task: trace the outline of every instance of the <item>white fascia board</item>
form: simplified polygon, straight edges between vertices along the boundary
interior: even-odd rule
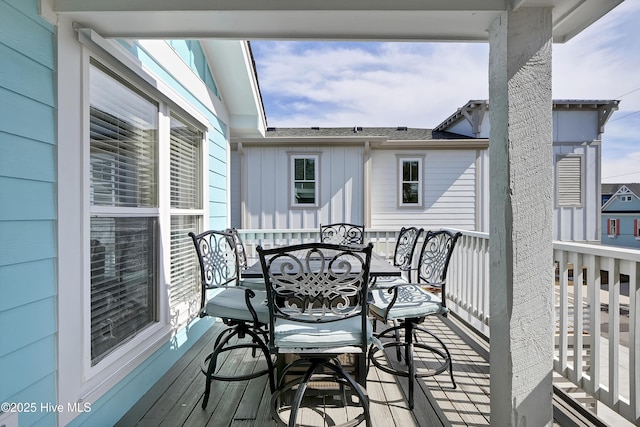
[[[266,120],[257,78],[252,59],[248,42],[240,40],[224,40],[202,39],[201,44],[221,96],[229,112],[231,135],[243,135],[259,137],[264,135],[266,131]]]

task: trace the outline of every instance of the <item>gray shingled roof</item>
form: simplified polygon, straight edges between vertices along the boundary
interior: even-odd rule
[[[382,137],[391,140],[408,140],[413,141],[420,140],[449,139],[469,139],[469,137],[451,132],[433,131],[429,129],[401,127],[372,127],[328,128],[322,127],[300,128],[274,128],[268,127],[266,134],[266,138],[299,137]]]
[[[608,194],[612,195],[616,193],[622,186],[626,186],[630,190],[637,196],[640,197],[640,183],[618,183],[614,184],[604,183],[601,186],[601,193],[604,195]]]

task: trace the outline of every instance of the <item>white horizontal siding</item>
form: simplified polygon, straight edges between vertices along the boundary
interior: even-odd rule
[[[413,150],[405,156],[424,155],[423,207],[417,208],[398,207],[398,164],[397,155],[406,153],[379,150],[372,152],[371,205],[371,228],[396,228],[413,225],[429,228],[448,227],[466,229],[475,229],[476,221],[476,150]]]

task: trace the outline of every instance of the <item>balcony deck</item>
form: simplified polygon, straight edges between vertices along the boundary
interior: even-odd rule
[[[457,389],[452,389],[449,377],[446,373],[419,381],[416,387],[415,408],[410,412],[405,401],[406,379],[398,379],[372,366],[367,379],[367,390],[371,403],[371,415],[374,426],[489,426],[490,403],[489,390],[489,343],[480,339],[460,322],[450,318],[428,320],[428,326],[446,342],[452,355]],[[276,426],[270,417],[268,405],[270,395],[266,377],[240,382],[213,382],[211,398],[207,410],[202,410],[200,406],[204,388],[204,377],[200,371],[199,362],[210,352],[221,323],[217,323],[148,391],[119,422],[117,426],[235,426]],[[319,411],[308,411],[303,414],[305,426],[323,426],[341,422],[347,414],[325,402],[328,406]],[[558,399],[554,399],[554,425],[571,426],[598,425],[582,417]],[[221,367],[225,370],[237,369],[240,360],[252,361],[250,353],[233,352]],[[416,359],[422,364],[428,364],[428,355],[417,354]],[[326,410],[328,416],[323,419],[318,414]],[[319,408],[325,403],[318,401]]]

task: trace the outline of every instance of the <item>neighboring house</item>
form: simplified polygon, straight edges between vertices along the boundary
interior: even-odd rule
[[[265,137],[249,138],[244,137],[232,138],[232,223],[239,228],[259,229],[290,228],[316,228],[322,223],[340,222],[363,223],[369,228],[396,228],[412,225],[428,228],[445,226],[480,231],[488,231],[489,169],[489,102],[474,99],[433,129],[398,128],[268,128]],[[553,104],[553,157],[555,178],[554,239],[593,242],[600,242],[600,178],[601,138],[605,124],[618,105],[618,101],[602,100],[556,100]]]
[[[602,206],[602,233],[601,240],[602,244],[607,245],[636,248],[640,248],[640,183],[631,183],[629,184],[603,184],[603,193],[613,191],[612,194]]]

